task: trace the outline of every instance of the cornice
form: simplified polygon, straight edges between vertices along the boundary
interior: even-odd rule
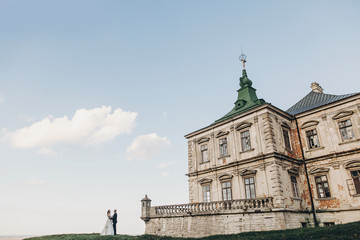
[[[203,133],[221,126],[226,124],[237,120],[249,115],[253,114],[262,110],[267,109],[271,110],[275,112],[281,116],[291,120],[293,119],[293,116],[290,114],[274,106],[269,103],[265,103],[265,104],[259,106],[242,113],[231,118],[218,123],[214,123],[208,126],[195,131],[188,134],[184,136],[184,137],[188,139],[199,134]]]
[[[187,174],[185,175],[189,177],[192,176],[196,176],[213,172],[221,171],[222,170],[239,166],[264,160],[271,158],[276,158],[282,160],[288,161],[299,165],[301,164],[301,160],[289,157],[280,153],[268,153],[270,154],[265,154],[258,156],[242,160],[235,161],[228,164],[209,168],[204,170],[196,171]]]
[[[306,162],[309,163],[315,162],[317,161],[328,160],[330,158],[336,158],[351,155],[356,154],[360,154],[360,148],[355,149],[341,152],[337,152],[329,154],[316,157],[312,158],[306,158]]]

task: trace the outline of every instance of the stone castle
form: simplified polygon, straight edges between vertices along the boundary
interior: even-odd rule
[[[186,135],[188,142],[188,159],[189,203],[163,206],[151,206],[151,201],[146,195],[142,202],[142,218],[146,225],[145,234],[163,235],[179,237],[201,237],[220,234],[232,234],[249,231],[274,230],[315,226],[321,226],[360,221],[360,93],[341,95],[325,94],[318,83],[311,83],[311,92],[286,111],[280,109],[258,98],[245,69],[245,59],[243,58],[243,68],[238,97],[232,110],[224,116],[210,125]]]

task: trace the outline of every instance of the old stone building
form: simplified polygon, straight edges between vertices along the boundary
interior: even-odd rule
[[[151,234],[188,237],[200,237],[217,234],[230,234],[248,231],[256,231],[330,225],[360,220],[360,93],[341,95],[325,94],[319,84],[312,83],[310,93],[286,111],[280,109],[258,98],[244,67],[238,92],[238,97],[232,110],[224,116],[210,125],[186,135],[188,142],[188,159],[189,203],[164,206],[151,207],[151,200],[146,197],[142,200],[142,218],[146,224],[146,233]]]

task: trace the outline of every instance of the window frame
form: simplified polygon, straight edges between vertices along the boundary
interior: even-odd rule
[[[249,175],[251,176],[247,176],[243,177],[244,184],[245,196],[246,199],[252,199],[256,198],[256,182],[255,175]],[[252,179],[253,179],[253,183],[250,182],[250,180],[249,181],[249,183],[246,182],[246,180],[250,179]],[[250,197],[248,197],[248,190],[247,186],[249,186],[249,193]],[[253,186],[253,193],[251,187],[251,186]],[[252,197],[253,196],[255,197]]]
[[[314,176],[315,185],[317,192],[318,199],[331,198],[331,191],[330,187],[328,174],[318,174]],[[320,190],[318,186],[319,183],[322,187],[322,189],[324,194],[323,198],[320,194]],[[324,181],[320,178],[324,177],[326,178],[326,181]],[[319,177],[320,179],[320,181],[318,184],[317,180]],[[324,183],[328,184],[327,185],[327,187],[323,186],[325,185]],[[325,194],[328,192],[329,195],[330,196],[328,196]],[[328,191],[327,190],[326,192],[326,187],[327,189]]]
[[[223,201],[229,201],[233,200],[232,193],[232,185],[231,180],[224,180],[226,181],[221,181],[221,183],[222,197]],[[224,188],[224,184],[226,184],[229,183],[229,186],[225,186]],[[225,200],[225,195],[226,193],[226,198]],[[230,195],[230,199],[229,197]],[[225,192],[224,191],[225,189]]]
[[[313,150],[321,148],[320,138],[317,128],[313,128],[305,130],[305,136],[307,141],[307,145],[309,150]],[[315,130],[316,131],[316,135],[310,135],[312,136],[316,136],[317,138],[318,146],[314,147],[311,147],[311,145],[309,139],[308,132],[313,131]]]
[[[290,181],[292,189],[294,199],[295,198],[300,198],[301,196],[300,197],[299,186],[297,180],[297,176],[294,174],[289,174],[290,176]],[[295,179],[295,182],[294,181],[293,183],[293,179]],[[295,183],[295,187],[294,188],[294,183]]]
[[[211,188],[209,182],[208,184],[204,184],[200,185],[202,186],[202,196],[203,202],[211,202]]]
[[[208,148],[208,144],[206,143],[201,145],[200,145],[201,161],[201,163],[205,163],[210,161]],[[204,152],[206,152],[207,159],[205,162],[204,159]],[[206,146],[206,150],[205,148]]]
[[[228,146],[227,137],[222,137],[224,138],[220,138],[219,141],[219,157],[221,158],[229,156],[228,151]],[[224,148],[227,151],[225,152],[224,153]],[[222,141],[224,141],[225,140],[224,144]]]
[[[360,194],[360,169],[356,169],[354,170],[348,170],[350,171],[350,175],[353,182],[355,191],[356,192],[355,196],[356,195]],[[354,177],[353,173],[356,172],[357,172],[358,176],[356,176]],[[355,182],[354,178],[355,180],[357,177],[357,182]]]
[[[245,129],[241,131],[240,132],[240,136],[241,148],[242,152],[246,152],[252,150],[251,143],[251,138],[250,129],[248,128],[249,129]],[[245,139],[248,139],[248,148],[245,149],[243,140]],[[249,133],[247,134],[248,136],[243,137],[243,133],[244,135],[245,133]]]
[[[350,117],[346,118],[340,119],[337,121],[337,124],[339,131],[341,141],[344,142],[352,141],[356,139],[355,134],[355,130],[353,126],[353,122],[352,122]],[[346,129],[347,128],[351,128],[352,136],[352,138],[350,138],[344,139],[344,137],[342,133],[342,129]],[[347,122],[345,121],[350,121],[351,126],[346,126],[342,127],[341,128],[340,123]],[[347,133],[349,133],[346,130],[344,131]]]
[[[291,130],[285,127],[282,127],[282,137],[283,139],[285,151],[286,150],[292,151],[291,137],[289,136],[291,136],[290,131]],[[286,132],[287,134],[287,138],[286,138],[284,133]],[[287,142],[290,145],[288,146],[287,147]],[[287,139],[288,141],[285,140]]]

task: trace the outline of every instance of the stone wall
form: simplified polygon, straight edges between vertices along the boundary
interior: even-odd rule
[[[302,223],[309,224],[310,213],[298,213],[282,211],[269,211],[269,212],[233,214],[222,214],[190,216],[178,216],[153,218],[146,223],[146,234],[151,234],[163,236],[184,237],[203,237],[213,235],[236,234],[241,232],[258,231],[264,231],[285,229],[302,227]]]
[[[360,209],[353,209],[355,210],[336,211],[332,211],[318,212],[317,214],[317,218],[319,222],[319,226],[323,226],[327,223],[341,224],[353,222],[358,221],[360,221]]]

